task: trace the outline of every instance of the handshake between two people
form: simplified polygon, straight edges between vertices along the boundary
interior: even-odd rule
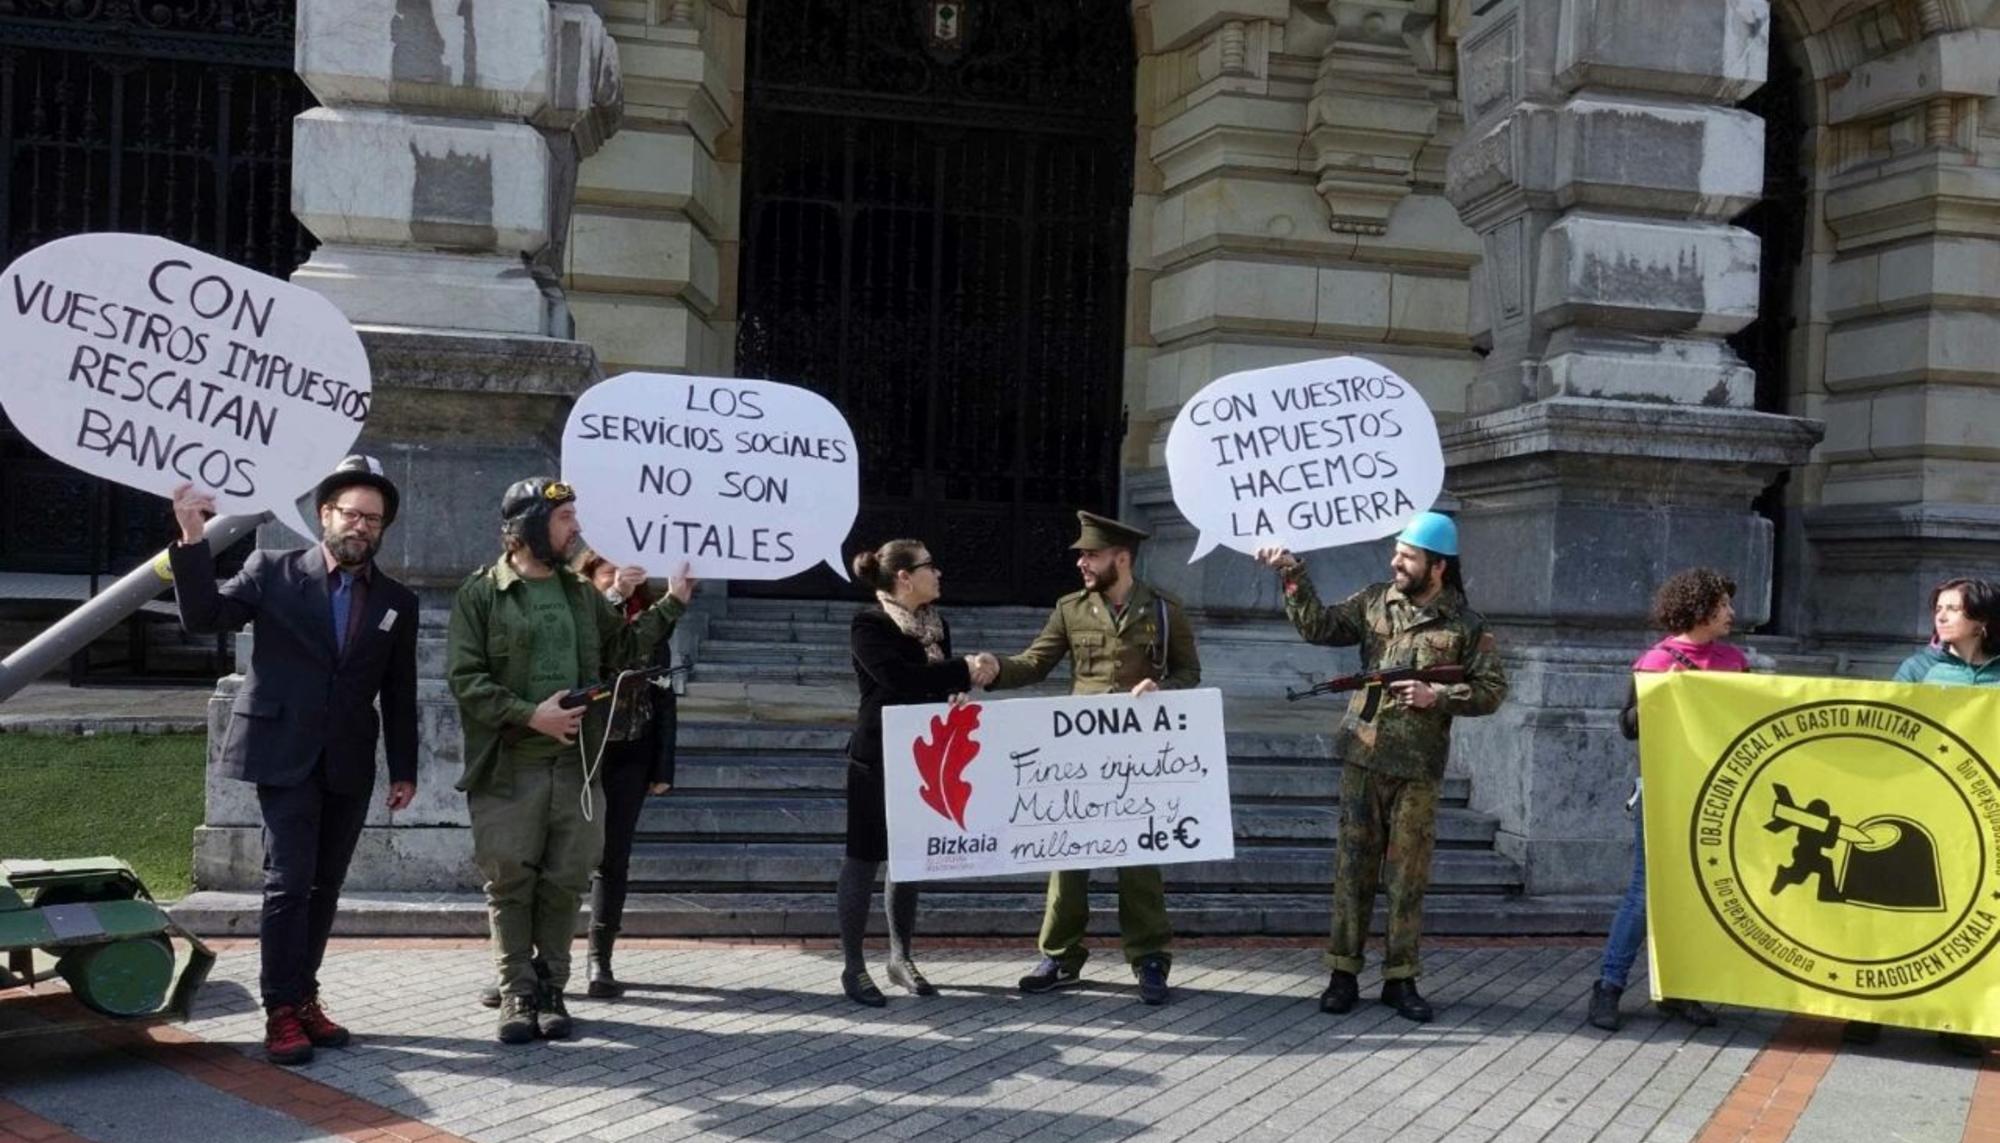
[[[999,658],[989,651],[962,656],[969,670],[973,687],[979,689],[989,689],[1001,674]],[[1132,687],[1129,692],[1132,697],[1138,697],[1159,690],[1156,680],[1148,678],[1141,680]],[[950,701],[953,706],[961,705],[971,697],[969,693],[954,694]]]

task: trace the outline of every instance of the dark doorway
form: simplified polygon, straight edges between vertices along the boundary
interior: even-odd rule
[[[1798,285],[1808,251],[1808,157],[1803,152],[1808,136],[1805,74],[1792,53],[1799,47],[1786,20],[1774,11],[1766,83],[1739,106],[1765,120],[1764,197],[1735,222],[1758,236],[1761,242],[1758,318],[1729,339],[1729,344],[1756,373],[1754,407],[1761,412],[1789,414],[1790,364],[1797,327]],[[1755,501],[1754,509],[1773,522],[1774,542],[1770,619],[1758,630],[1777,634],[1784,626],[1789,545],[1784,516],[1790,472],[1784,473]]]
[[[1132,200],[1134,48],[1127,5],[1084,0],[761,0],[749,12],[738,373],[810,387],[837,403],[852,423],[860,450],[862,505],[850,545],[902,536],[926,539],[948,576],[950,598],[963,602],[1042,602],[1075,586],[1065,546],[1074,536],[1074,509],[1112,510],[1117,500],[1128,218]],[[745,585],[754,594],[818,596],[851,591],[823,569],[778,584]]]
[[[277,276],[287,276],[310,253],[311,239],[290,213],[291,120],[313,102],[293,71],[294,4],[289,0],[219,0],[198,4],[0,0],[0,266],[42,243],[81,232],[120,230],[160,235]],[[171,538],[166,500],[111,484],[47,459],[0,417],[0,571],[99,575],[127,571]]]

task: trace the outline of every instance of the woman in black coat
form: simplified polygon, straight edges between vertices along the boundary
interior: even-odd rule
[[[876,589],[877,604],[855,614],[850,631],[852,658],[860,693],[856,728],[848,744],[846,856],[838,880],[837,911],[845,964],[841,980],[844,993],[859,1004],[881,1008],[887,1001],[867,973],[862,946],[876,873],[888,855],[884,800],[881,716],[883,707],[943,702],[991,679],[982,672],[975,674],[975,656],[953,657],[948,626],[933,605],[940,596],[941,574],[922,542],[912,540],[894,540],[853,557],[855,577]],[[916,886],[885,884],[891,947],[888,975],[891,982],[919,996],[936,992],[909,959],[917,902]]]

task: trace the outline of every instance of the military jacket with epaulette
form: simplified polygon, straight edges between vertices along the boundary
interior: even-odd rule
[[[1072,659],[1073,694],[1088,695],[1128,691],[1144,679],[1153,679],[1163,690],[1198,687],[1201,675],[1194,633],[1178,602],[1138,582],[1130,593],[1121,619],[1098,591],[1079,591],[1060,598],[1043,629],[1022,653],[1000,659],[1000,673],[992,689],[1019,687],[1039,682],[1067,655]]]
[[[1453,717],[1490,715],[1504,701],[1508,687],[1494,639],[1482,618],[1457,591],[1445,590],[1428,604],[1419,607],[1390,583],[1376,583],[1331,606],[1322,604],[1302,566],[1284,574],[1287,616],[1306,641],[1333,646],[1360,645],[1363,670],[1463,665],[1465,682],[1436,686],[1439,702],[1425,710],[1381,702],[1372,721],[1362,721],[1367,692],[1354,692],[1342,724],[1343,762],[1395,777],[1440,781],[1445,773]]]

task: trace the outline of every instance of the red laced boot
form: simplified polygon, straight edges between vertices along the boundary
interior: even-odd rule
[[[298,1065],[311,1061],[315,1049],[299,1017],[299,1009],[289,1005],[274,1007],[267,1015],[265,1046],[267,1057],[273,1063],[283,1065]]]
[[[312,1046],[323,1048],[344,1047],[349,1043],[350,1035],[349,1030],[338,1024],[328,1015],[316,994],[297,1008],[297,1018]]]

